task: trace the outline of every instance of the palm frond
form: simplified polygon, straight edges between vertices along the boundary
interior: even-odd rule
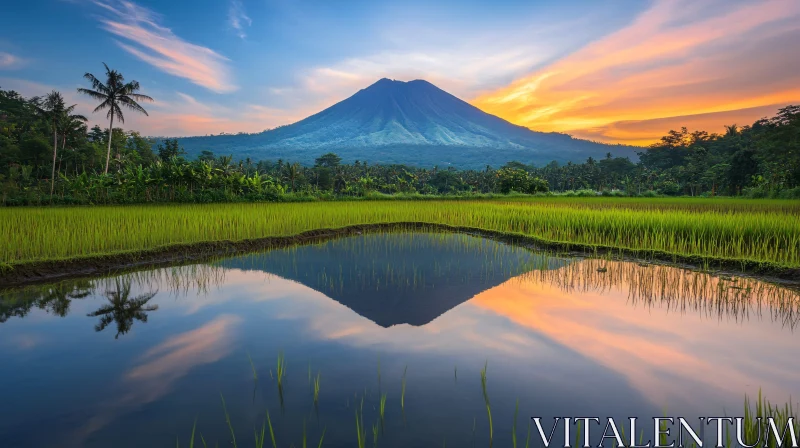
[[[140,105],[133,100],[126,96],[125,97],[121,97],[119,103],[132,110],[137,111],[149,116],[146,110]]]
[[[104,100],[108,98],[108,95],[105,94],[101,92],[99,92],[95,90],[91,90],[83,88],[79,88],[76,90],[80,93],[88,95],[97,100]]]
[[[133,93],[128,93],[126,96],[134,100],[139,101],[149,101],[153,103],[154,99],[146,95]]]
[[[113,103],[111,98],[107,98],[107,99],[97,106],[93,111],[93,113],[110,107]]]
[[[113,104],[114,115],[118,117],[118,121],[121,123],[124,123],[124,116],[121,109],[117,103]],[[110,117],[110,113],[109,111],[109,115]]]
[[[84,78],[88,80],[92,85],[92,88],[99,91],[104,92],[108,91],[107,86],[106,86],[101,82],[92,74],[88,72],[84,74]]]

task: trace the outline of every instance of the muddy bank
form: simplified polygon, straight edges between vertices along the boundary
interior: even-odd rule
[[[561,255],[581,257],[592,257],[612,255],[615,260],[654,262],[685,268],[758,277],[783,283],[800,283],[800,268],[788,268],[760,262],[705,258],[697,256],[680,256],[652,250],[623,250],[607,247],[568,243],[552,243],[537,238],[475,228],[423,223],[388,223],[384,224],[356,225],[342,228],[312,230],[291,236],[271,237],[238,241],[224,241],[184,244],[143,251],[77,258],[65,260],[24,263],[5,267],[0,273],[0,288],[5,288],[75,278],[105,276],[128,271],[197,263],[225,257],[299,245],[320,243],[327,240],[369,233],[396,231],[422,231],[453,232],[478,236],[534,249],[555,252]]]

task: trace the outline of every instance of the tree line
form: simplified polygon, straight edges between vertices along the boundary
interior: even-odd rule
[[[106,111],[109,128],[87,127],[88,118],[74,113],[75,105],[67,105],[62,94],[54,91],[42,97],[25,98],[16,92],[0,89],[0,198],[3,205],[78,204],[166,202],[211,202],[265,200],[294,200],[396,194],[455,195],[522,193],[526,194],[557,193],[588,195],[658,195],[779,197],[800,198],[800,106],[786,106],[773,116],[742,127],[731,125],[721,134],[687,130],[673,131],[638,153],[639,161],[609,155],[597,161],[591,157],[584,162],[538,166],[514,160],[501,167],[486,166],[483,170],[372,164],[362,160],[345,163],[334,152],[319,156],[312,167],[281,160],[234,160],[232,156],[203,151],[196,159],[188,159],[177,139],[149,139],[113,125],[124,122],[126,111],[148,114],[139,103],[153,99],[138,92],[140,87],[137,81],[126,82],[123,75],[105,65],[104,81],[87,72],[84,76],[92,88],[77,90],[99,102],[94,112]]]

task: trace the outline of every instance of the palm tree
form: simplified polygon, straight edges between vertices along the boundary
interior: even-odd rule
[[[38,307],[54,314],[60,317],[65,317],[69,311],[72,299],[78,299],[87,297],[92,293],[93,287],[91,282],[84,280],[80,280],[75,282],[64,282],[45,289],[41,298],[37,303]]]
[[[725,125],[725,129],[726,131],[725,135],[728,136],[733,136],[738,134],[739,132],[739,127],[735,124],[731,125]]]
[[[125,84],[123,75],[115,70],[111,70],[104,62],[103,64],[106,70],[106,84],[101,83],[93,74],[87,72],[84,76],[92,85],[92,89],[79,88],[78,92],[88,95],[101,102],[92,112],[108,109],[109,111],[107,115],[110,119],[107,155],[104,174],[108,172],[114,116],[116,116],[120,123],[124,123],[124,118],[120,104],[132,110],[148,115],[147,111],[136,101],[154,101],[150,96],[136,93],[140,87],[138,81],[131,81]]]
[[[84,116],[69,115],[64,117],[60,120],[61,138],[62,138],[59,165],[59,171],[61,161],[67,148],[67,141],[74,142],[86,138],[87,132],[86,121],[88,121]],[[75,149],[71,144],[70,147],[74,159],[75,153]],[[77,175],[77,163],[75,167]]]
[[[53,158],[51,176],[51,190],[50,194],[52,195],[54,190],[54,182],[58,142],[58,130],[66,127],[68,123],[79,121],[87,122],[86,117],[72,113],[76,105],[66,107],[65,102],[61,94],[54,90],[46,96],[37,107],[39,112],[43,114],[51,125],[53,132],[54,139]]]
[[[295,190],[295,182],[299,174],[299,170],[300,166],[298,162],[288,166],[287,169],[287,174],[291,183],[292,192],[296,191]]]
[[[148,318],[147,313],[158,309],[158,305],[145,306],[156,294],[156,292],[145,294],[130,299],[131,283],[129,280],[122,283],[117,278],[115,290],[106,291],[106,296],[109,303],[103,306],[96,311],[86,315],[90,317],[101,317],[100,322],[94,327],[97,332],[103,331],[111,323],[116,322],[117,332],[114,339],[118,339],[119,335],[127,333],[132,327],[134,320],[138,320],[146,324]]]

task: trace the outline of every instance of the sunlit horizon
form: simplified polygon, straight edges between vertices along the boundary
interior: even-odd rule
[[[147,106],[150,116],[132,116],[123,126],[146,135],[167,137],[262,131],[298,121],[345,99],[383,77],[402,80],[424,79],[487,112],[536,131],[565,133],[587,140],[643,146],[680,127],[722,133],[725,125],[749,125],[787,105],[800,103],[800,62],[788,56],[800,40],[800,3],[791,0],[735,1],[656,0],[648,2],[620,2],[602,7],[584,0],[533,4],[508,0],[490,5],[479,2],[369,2],[350,0],[336,7],[315,1],[294,2],[229,0],[225,2],[165,3],[142,0],[53,1],[39,0],[10,6],[0,25],[0,87],[31,97],[57,89],[96,125],[105,126],[104,114],[93,114],[89,100],[76,94],[85,72],[102,73],[103,62],[141,83],[142,91],[157,100]],[[71,31],[53,36],[55,21]],[[35,11],[49,10],[45,18]]]

